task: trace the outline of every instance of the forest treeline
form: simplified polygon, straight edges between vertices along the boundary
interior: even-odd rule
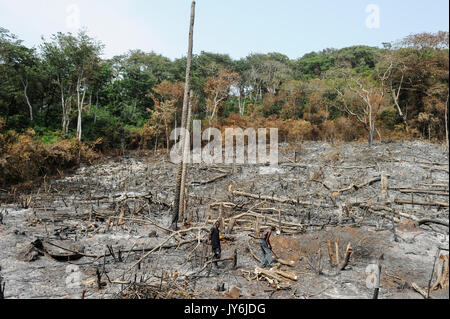
[[[298,59],[291,59],[281,53],[253,54],[235,61],[229,55],[204,52],[194,56],[191,74],[191,85],[194,92],[193,118],[202,120],[206,127],[278,127],[281,141],[326,140],[331,142],[364,139],[372,143],[374,139],[427,139],[437,142],[448,142],[449,56],[449,32],[412,34],[394,43],[384,43],[382,47],[355,46],[309,53]],[[76,164],[79,160],[92,158],[94,151],[105,151],[109,149],[150,149],[170,146],[169,134],[181,121],[186,65],[186,57],[173,60],[153,52],[133,51],[108,59],[102,59],[103,45],[83,31],[75,35],[70,33],[57,33],[49,39],[42,38],[42,43],[37,48],[29,48],[9,30],[0,28],[0,181],[18,181],[53,172],[57,169]]]

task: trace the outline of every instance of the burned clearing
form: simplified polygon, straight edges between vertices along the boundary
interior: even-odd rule
[[[186,211],[177,231],[169,230],[174,195],[176,168],[166,153],[129,154],[119,158],[108,158],[93,166],[82,166],[71,175],[42,180],[29,189],[13,189],[0,191],[0,273],[4,298],[308,298],[372,298],[375,289],[370,280],[372,265],[381,265],[379,298],[430,298],[448,298],[448,231],[449,211],[448,150],[444,147],[423,142],[379,143],[370,148],[364,144],[351,143],[334,146],[319,142],[306,142],[301,145],[280,145],[279,166],[249,165],[188,165]],[[277,232],[271,239],[278,264],[270,269],[259,269],[260,250],[258,241],[250,236],[269,226],[277,226]],[[211,263],[211,248],[206,239],[215,220],[221,221],[222,257],[216,270]]]

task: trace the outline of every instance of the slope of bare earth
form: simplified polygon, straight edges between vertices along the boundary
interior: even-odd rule
[[[169,231],[171,205],[173,200],[176,165],[170,163],[166,153],[152,153],[105,159],[102,163],[80,168],[72,175],[40,182],[27,192],[0,192],[0,274],[5,284],[4,298],[298,298],[372,298],[373,290],[370,282],[372,266],[382,254],[379,298],[424,298],[411,286],[416,285],[426,291],[434,269],[443,270],[444,279],[430,292],[431,298],[448,298],[448,275],[443,264],[448,263],[448,231],[449,211],[448,150],[441,146],[422,142],[382,143],[370,148],[362,144],[331,145],[326,143],[308,142],[301,145],[280,145],[279,166],[275,168],[262,165],[189,165],[188,210],[179,232]],[[272,245],[277,258],[293,265],[280,265],[266,272],[258,270],[259,243],[248,235],[270,225],[277,225],[279,233],[273,235]],[[210,248],[205,240],[212,223],[220,217],[223,221],[222,259],[217,270],[210,262]],[[331,263],[329,248],[336,259],[336,245],[341,262],[350,242],[353,250],[348,265],[341,271]]]

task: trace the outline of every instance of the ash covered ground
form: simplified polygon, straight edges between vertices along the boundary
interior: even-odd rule
[[[132,154],[117,158],[107,158],[93,166],[82,166],[72,174],[55,178],[47,178],[35,183],[31,189],[11,189],[0,193],[0,274],[5,284],[4,298],[272,298],[329,299],[340,298],[363,299],[372,298],[373,288],[367,284],[367,267],[378,262],[381,266],[379,298],[424,298],[413,286],[427,291],[432,273],[431,286],[438,280],[436,269],[441,269],[446,277],[444,263],[448,263],[449,229],[449,211],[448,150],[443,146],[420,142],[377,143],[372,148],[358,143],[334,145],[316,142],[306,142],[301,145],[280,145],[279,166],[275,168],[262,165],[190,165],[188,173],[188,192],[187,211],[177,233],[169,230],[175,182],[176,167],[165,152]],[[259,243],[248,235],[272,225],[282,231],[272,236],[272,246],[279,260],[288,261],[265,274],[258,273]],[[210,263],[211,249],[206,240],[210,227],[220,216],[223,221],[222,259],[219,270]],[[342,270],[332,264],[329,252],[329,242],[336,259],[336,243],[341,262],[350,242],[353,250],[347,266]],[[448,276],[429,293],[432,298],[448,298]]]

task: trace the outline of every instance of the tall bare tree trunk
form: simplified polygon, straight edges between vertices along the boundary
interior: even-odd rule
[[[189,99],[190,91],[190,74],[192,62],[193,48],[193,39],[195,16],[195,6],[196,4],[194,0],[192,3],[191,10],[189,37],[188,51],[186,71],[186,78],[184,95],[183,106],[182,120],[181,127],[183,130],[186,126],[186,121],[188,110]],[[183,162],[178,164],[176,186],[175,191],[174,204],[172,214],[172,219],[171,228],[176,230],[179,216],[180,202],[181,187],[183,168]]]
[[[375,123],[373,122],[372,113],[372,109],[373,108],[369,107],[369,146],[371,147],[373,145],[373,141],[375,128]]]
[[[184,206],[185,201],[185,197],[186,191],[185,193],[186,182],[187,168],[187,164],[189,160],[190,144],[190,133],[189,136],[185,136],[184,142],[183,157],[182,177],[181,181],[180,196],[180,203],[181,209],[179,209],[179,219],[182,220],[184,216],[186,207]],[[192,109],[193,91],[190,91],[188,114],[186,124],[186,128],[187,132],[190,132],[190,125]]]
[[[77,128],[77,137],[79,141],[81,141],[82,133],[82,110],[84,102],[86,92],[86,88],[85,87],[81,96],[81,80],[79,80],[77,86],[77,107],[78,111]]]
[[[21,77],[21,79],[24,89],[24,96],[27,104],[29,108],[30,120],[33,121],[33,110],[32,106],[28,97],[27,91],[28,87],[28,79],[24,81]]]
[[[94,125],[96,124],[97,118],[98,103],[99,99],[98,95],[99,95],[98,91],[97,90],[96,97],[96,101],[94,115]]]
[[[447,96],[445,111],[445,121],[446,137],[446,143],[447,149],[449,146],[449,140],[448,123],[448,107],[449,97],[449,93]]]

